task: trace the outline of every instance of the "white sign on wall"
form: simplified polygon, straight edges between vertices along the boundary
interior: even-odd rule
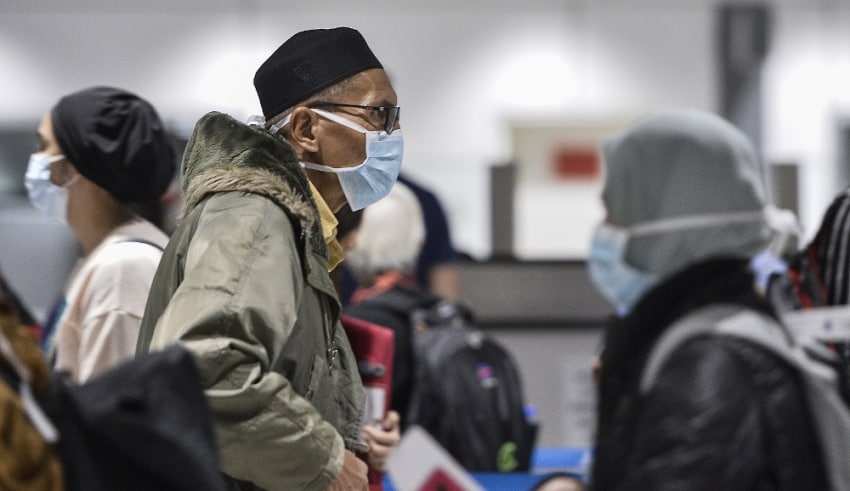
[[[598,153],[598,144],[603,137],[623,129],[627,123],[623,121],[582,122],[557,121],[539,122],[514,122],[511,128],[517,173],[514,219],[515,255],[522,259],[585,259],[593,230],[604,218],[604,211],[600,198],[603,184],[604,164]]]

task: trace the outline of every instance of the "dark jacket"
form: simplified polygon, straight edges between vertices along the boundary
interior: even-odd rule
[[[410,314],[417,307],[423,307],[437,301],[436,297],[418,287],[397,285],[386,291],[345,308],[345,314],[393,329],[395,338],[394,345],[392,389],[390,408],[402,414],[402,422],[404,426],[409,405],[409,401],[414,383],[414,373],[415,361],[413,347],[413,330],[411,324]]]
[[[733,304],[775,315],[769,304],[754,290],[753,280],[743,261],[716,259],[694,264],[651,289],[626,318],[612,322],[607,331],[603,356],[598,407],[598,426],[592,479],[594,491],[721,490],[727,491],[826,490],[823,467],[800,380],[788,366],[770,354],[742,340],[706,336],[686,342],[665,363],[652,389],[644,396],[637,395],[640,376],[650,348],[667,327],[687,313],[711,304]]]
[[[182,170],[185,216],[171,238],[154,280],[143,320],[137,354],[179,341],[195,355],[212,413],[222,468],[234,489],[325,490],[342,467],[344,448],[363,451],[361,427],[365,398],[354,358],[339,319],[339,304],[327,271],[328,259],[318,215],[309,187],[290,146],[264,130],[249,127],[223,114],[211,113],[199,121],[186,149]]]

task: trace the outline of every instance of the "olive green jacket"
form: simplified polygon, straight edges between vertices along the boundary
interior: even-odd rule
[[[280,138],[219,113],[210,113],[199,120],[184,154],[181,179],[184,195],[184,215],[162,258],[152,286],[142,324],[137,355],[180,341],[195,354],[210,406],[223,471],[235,489],[324,490],[340,471],[345,449],[364,451],[361,429],[364,396],[355,361],[339,319],[340,305],[327,271],[327,250],[310,188],[291,147]]]

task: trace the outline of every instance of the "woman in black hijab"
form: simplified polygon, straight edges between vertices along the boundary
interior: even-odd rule
[[[159,200],[175,176],[176,160],[172,144],[155,110],[147,101],[125,90],[109,87],[94,87],[64,96],[43,118],[38,130],[40,142],[39,151],[31,156],[26,176],[26,186],[33,205],[51,218],[68,223],[81,245],[83,256],[73,272],[62,299],[54,310],[46,344],[54,359],[56,368],[68,372],[73,380],[81,382],[118,362],[133,357],[140,324],[151,282],[168,237],[156,226],[135,212],[136,206]]]

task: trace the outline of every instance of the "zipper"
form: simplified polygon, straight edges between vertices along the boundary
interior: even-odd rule
[[[335,335],[333,337],[331,320],[329,314],[329,307],[327,303],[327,299],[325,295],[319,292],[321,302],[323,321],[323,327],[325,338],[326,354],[329,372],[332,376],[334,366],[339,350],[335,343]]]

